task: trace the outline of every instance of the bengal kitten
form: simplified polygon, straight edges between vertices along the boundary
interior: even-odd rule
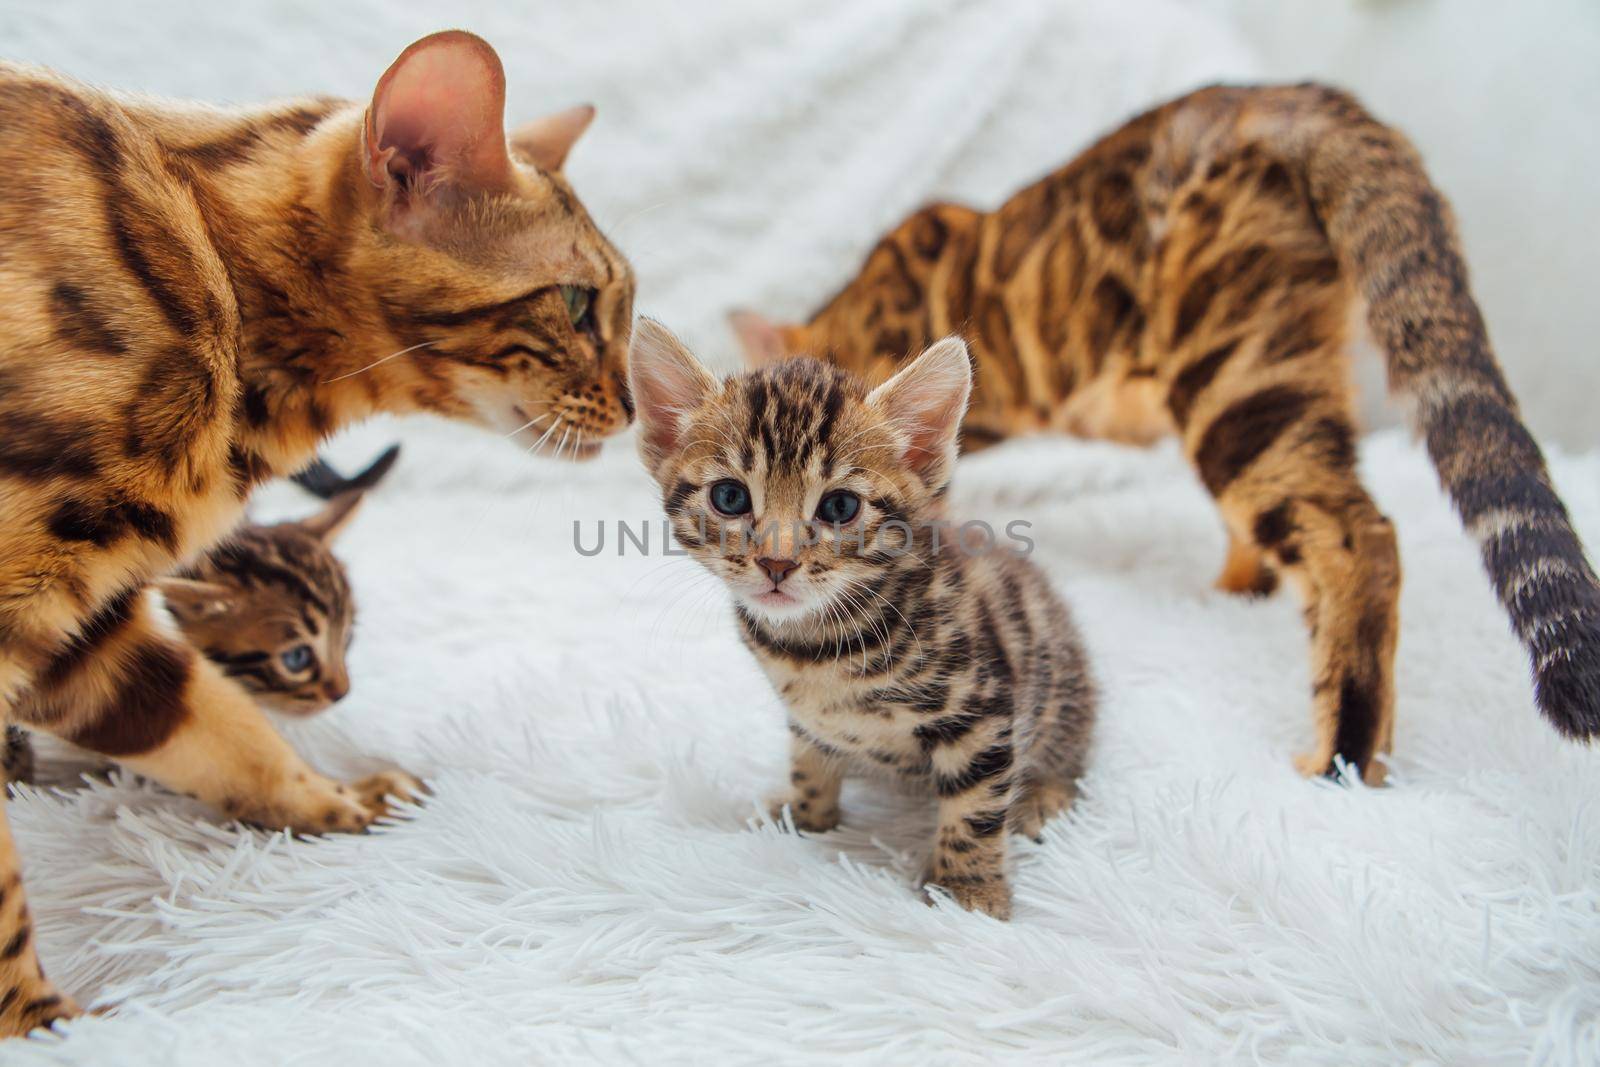
[[[1375,120],[1345,92],[1317,86],[1203,89],[1139,116],[990,213],[939,203],[914,214],[878,242],[858,275],[804,325],[776,326],[751,313],[735,313],[734,325],[757,364],[791,352],[812,352],[875,381],[931,338],[958,331],[973,344],[978,374],[962,442],[970,450],[1015,435],[1047,429],[1141,444],[1174,432],[1220,509],[1232,543],[1217,585],[1232,592],[1269,593],[1285,575],[1301,592],[1311,639],[1315,746],[1295,761],[1303,774],[1331,774],[1342,759],[1376,784],[1391,746],[1400,566],[1394,531],[1358,480],[1347,345],[1357,311],[1388,359],[1391,388],[1413,402],[1415,423],[1532,661],[1538,704],[1561,733],[1583,739],[1600,732],[1600,587],[1490,349],[1447,206],[1405,136]]]
[[[353,634],[355,604],[345,570],[330,547],[354,516],[364,492],[356,490],[342,494],[319,512],[305,519],[268,525],[246,525],[179,574],[153,582],[165,607],[193,646],[271,710],[305,717],[328,709],[351,690],[346,658]],[[26,730],[14,724],[6,726],[6,742],[0,760],[7,782],[31,782],[35,756]]]
[[[1037,836],[1045,820],[1071,805],[1087,752],[1096,697],[1073,622],[1041,572],[1009,549],[970,553],[946,523],[944,501],[972,380],[966,348],[958,338],[941,341],[871,393],[859,379],[814,359],[798,358],[719,383],[663,327],[644,319],[635,333],[632,380],[640,414],[642,457],[661,488],[675,536],[700,563],[730,586],[742,637],[787,705],[791,736],[791,788],[773,803],[802,830],[826,831],[838,824],[842,776],[852,768],[886,772],[938,797],[938,828],[927,876],[964,907],[1007,919],[1012,903],[1005,868],[1008,828]]]
[[[253,485],[304,467],[325,435],[375,412],[428,411],[490,427],[529,449],[586,457],[631,420],[624,379],[634,285],[627,264],[599,232],[560,172],[568,151],[593,117],[589,107],[559,113],[505,136],[503,71],[496,53],[478,37],[452,30],[413,43],[379,79],[370,104],[322,98],[235,112],[104,93],[38,68],[0,63],[0,285],[0,719],[46,730],[243,819],[302,832],[359,831],[384,813],[386,795],[412,796],[419,783],[397,771],[345,785],[315,772],[274,732],[247,690],[163,624],[143,587],[210,548],[235,526]],[[78,1010],[40,972],[10,834],[0,823],[0,1036],[22,1033]]]

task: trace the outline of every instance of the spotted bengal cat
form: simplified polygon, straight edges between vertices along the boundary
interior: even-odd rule
[[[989,213],[940,203],[913,214],[875,246],[858,275],[805,325],[775,326],[753,313],[735,313],[734,326],[757,363],[794,351],[816,352],[875,381],[932,338],[956,331],[971,339],[978,381],[962,439],[969,450],[1024,432],[1053,430],[1142,444],[1175,432],[1222,513],[1232,543],[1218,585],[1235,592],[1271,592],[1280,573],[1299,587],[1311,636],[1316,743],[1296,763],[1304,774],[1330,773],[1339,757],[1379,782],[1390,743],[1400,567],[1394,531],[1358,481],[1346,344],[1358,312],[1387,356],[1391,387],[1414,404],[1414,419],[1533,664],[1538,704],[1561,733],[1584,739],[1600,733],[1600,588],[1489,347],[1447,207],[1407,140],[1337,89],[1303,86],[1203,89],[1141,115]]]
[[[678,542],[732,591],[741,636],[786,704],[792,741],[789,785],[771,807],[801,830],[826,831],[838,825],[841,782],[849,770],[883,773],[938,798],[938,827],[926,877],[965,907],[1008,919],[1012,905],[1005,863],[1009,830],[1038,836],[1045,821],[1071,805],[1084,767],[1095,713],[1095,693],[1076,628],[1043,573],[1009,549],[960,537],[944,507],[972,376],[966,346],[952,337],[933,346],[876,390],[822,361],[799,357],[725,381],[715,380],[665,328],[642,319],[632,357],[641,455],[660,488]]]
[[[446,31],[410,45],[380,78],[369,104],[324,98],[234,112],[100,92],[41,69],[0,63],[0,290],[0,713],[24,721],[246,820],[306,832],[361,830],[384,812],[387,794],[412,795],[417,781],[393,771],[346,786],[314,771],[271,729],[249,693],[169,628],[134,591],[212,546],[235,525],[254,484],[304,467],[325,435],[370,413],[427,411],[491,427],[529,448],[585,456],[632,418],[624,382],[634,286],[628,265],[598,231],[560,171],[592,108],[564,111],[505,136],[503,69],[493,50],[474,35]],[[0,818],[0,1035],[20,1034],[78,1010],[40,971],[11,835]]]

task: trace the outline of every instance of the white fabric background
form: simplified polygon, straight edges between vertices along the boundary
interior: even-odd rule
[[[765,1062],[854,1054],[861,1062],[1585,1062],[1600,1048],[1600,826],[1596,754],[1561,743],[1535,716],[1522,658],[1419,451],[1396,432],[1366,441],[1363,468],[1399,528],[1406,571],[1393,786],[1378,791],[1301,782],[1287,761],[1310,737],[1305,637],[1291,598],[1248,604],[1208,590],[1224,549],[1212,508],[1172,447],[1143,452],[1056,440],[1020,442],[964,462],[956,496],[964,516],[1034,521],[1038,553],[1078,612],[1107,696],[1087,796],[1041,845],[1017,844],[1017,917],[1010,925],[918,903],[910,887],[930,826],[926,804],[852,786],[843,830],[798,840],[754,819],[756,799],[782,780],[784,735],[777,703],[735,640],[720,590],[685,560],[578,556],[570,524],[657,518],[658,500],[623,442],[584,468],[531,460],[494,438],[447,426],[379,424],[351,433],[334,451],[350,464],[402,433],[407,454],[342,544],[362,604],[350,699],[291,734],[323,766],[350,772],[392,760],[431,778],[437,793],[412,819],[372,836],[302,843],[222,824],[195,805],[133,782],[30,791],[10,804],[47,967],[70,992],[116,1003],[115,1015],[79,1021],[67,1040],[0,1046],[0,1062],[110,1064]],[[844,278],[878,229],[933,194],[993,201],[1124,115],[1193,84],[1268,70],[1223,11],[1153,1],[534,6],[305,3],[231,7],[50,4],[0,10],[0,49],[107,83],[235,101],[311,88],[359,95],[409,39],[449,22],[478,29],[503,51],[515,117],[590,98],[601,116],[570,168],[581,192],[640,270],[641,309],[669,321],[714,360],[732,359],[721,311],[740,302],[800,313]],[[1556,477],[1588,541],[1600,544],[1600,455],[1557,456]],[[261,516],[303,512],[305,499],[276,486],[260,504]]]

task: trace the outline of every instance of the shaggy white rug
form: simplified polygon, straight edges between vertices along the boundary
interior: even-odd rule
[[[1224,544],[1210,505],[1173,448],[1144,453],[1050,438],[1018,443],[963,461],[956,507],[970,518],[1031,520],[1037,553],[1079,615],[1106,696],[1085,798],[1040,844],[1016,841],[1017,916],[1010,925],[919,902],[911,887],[932,827],[930,806],[863,783],[848,789],[843,829],[797,838],[759,819],[755,805],[786,773],[781,709],[736,639],[721,591],[686,558],[618,556],[613,525],[602,557],[574,550],[574,519],[592,547],[599,522],[656,520],[658,500],[624,447],[583,468],[524,459],[507,445],[429,429],[342,543],[363,603],[346,706],[292,733],[324,765],[352,770],[393,759],[428,777],[437,792],[413,817],[371,836],[300,842],[222,824],[193,804],[129,781],[23,796],[10,804],[49,968],[67,987],[116,1001],[116,1015],[77,1022],[65,1043],[0,1049],[5,1062],[142,1063],[314,1063],[523,1063],[579,1059],[738,1062],[846,1054],[905,1062],[1243,1060],[1324,1064],[1574,1062],[1600,1042],[1600,755],[1564,744],[1535,716],[1522,663],[1473,555],[1416,448],[1395,433],[1367,439],[1362,463],[1379,501],[1397,521],[1406,569],[1393,784],[1379,790],[1301,781],[1288,763],[1310,734],[1305,636],[1291,597],[1248,603],[1209,590]],[[1557,461],[1558,481],[1591,544],[1600,544],[1600,455]],[[340,450],[351,457],[386,438],[377,427]],[[265,512],[304,510],[286,488]]]
[[[392,760],[428,777],[436,794],[409,818],[370,836],[304,842],[224,824],[192,803],[130,780],[24,792],[10,804],[48,970],[71,992],[116,1006],[54,1038],[0,1046],[0,1062],[106,1064],[765,1062],[854,1057],[862,1062],[1580,1062],[1600,1045],[1600,755],[1562,743],[1535,716],[1522,659],[1422,456],[1397,433],[1367,440],[1363,460],[1376,496],[1398,523],[1406,569],[1393,784],[1381,791],[1301,781],[1288,761],[1310,734],[1305,638],[1293,601],[1244,602],[1209,591],[1224,545],[1212,508],[1171,447],[1143,453],[1059,440],[1022,441],[963,463],[956,500],[970,518],[1032,520],[1038,555],[1077,610],[1107,697],[1088,789],[1074,814],[1016,850],[1017,915],[1010,925],[919,902],[911,887],[932,820],[927,806],[868,786],[850,788],[843,829],[797,838],[757,817],[757,801],[784,776],[782,712],[735,638],[720,589],[682,558],[616,556],[615,522],[657,520],[658,503],[625,442],[584,468],[525,459],[507,444],[445,426],[367,426],[334,449],[350,465],[403,431],[403,461],[342,543],[362,606],[351,696],[337,711],[291,732],[320,765],[350,773]],[[736,302],[798,313],[840,281],[879,228],[931,194],[990,201],[1126,114],[1200,80],[1251,75],[1254,61],[1220,23],[1158,1],[731,4],[542,5],[536,13],[478,5],[450,12],[371,1],[354,5],[7,6],[0,48],[109,82],[235,100],[309,87],[358,94],[409,38],[456,17],[502,46],[517,115],[596,97],[602,118],[574,159],[574,180],[640,270],[642,304],[716,359],[732,353],[719,316]],[[1600,545],[1600,454],[1558,460],[1559,483],[1591,545]],[[588,559],[573,549],[573,522],[609,524],[606,554]],[[308,508],[289,487],[262,499],[264,518]]]

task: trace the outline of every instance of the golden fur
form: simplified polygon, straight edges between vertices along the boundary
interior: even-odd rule
[[[1557,729],[1580,738],[1600,733],[1600,589],[1490,350],[1445,202],[1407,141],[1336,89],[1302,86],[1203,89],[1139,116],[990,213],[942,203],[917,212],[879,241],[856,276],[805,325],[776,326],[749,312],[734,315],[735,327],[756,363],[808,351],[875,382],[929,340],[954,331],[968,338],[976,356],[976,387],[962,436],[969,450],[1018,434],[1050,430],[1141,444],[1176,433],[1221,512],[1231,543],[1219,587],[1236,592],[1267,593],[1285,576],[1301,593],[1311,640],[1315,742],[1296,764],[1307,774],[1333,773],[1337,759],[1379,782],[1393,731],[1393,680],[1400,570],[1394,532],[1357,477],[1346,329],[1358,309],[1389,360],[1391,386],[1414,404],[1417,425],[1534,666],[1538,702]]]
[[[0,717],[60,735],[242,819],[303,832],[360,830],[386,810],[385,795],[412,796],[419,783],[393,771],[347,786],[312,771],[271,729],[248,693],[168,626],[144,587],[218,542],[237,522],[253,485],[304,466],[324,435],[375,412],[425,411],[475,422],[537,449],[584,456],[631,419],[624,378],[634,290],[628,265],[598,232],[559,170],[592,111],[575,108],[504,135],[504,73],[491,47],[469,33],[443,32],[413,44],[382,77],[369,104],[321,98],[242,112],[105,94],[36,68],[0,63],[0,162],[8,192],[0,201],[0,616]],[[0,1036],[24,1032],[77,1010],[39,970],[8,831],[0,828]]]

